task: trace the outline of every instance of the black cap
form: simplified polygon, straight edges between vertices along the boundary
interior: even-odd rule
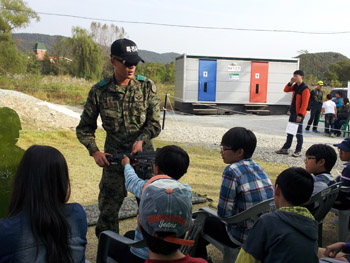
[[[111,46],[111,56],[116,56],[121,58],[127,62],[128,64],[132,64],[136,65],[139,61],[145,62],[142,58],[138,56],[138,49],[135,43],[132,41],[128,39],[119,39],[115,41],[114,41],[112,45]]]

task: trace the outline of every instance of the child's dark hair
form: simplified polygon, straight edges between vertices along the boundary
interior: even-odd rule
[[[349,103],[349,99],[348,98],[344,98],[343,101],[343,105],[347,105],[345,104]]]
[[[189,157],[186,151],[179,147],[174,145],[167,145],[158,150],[155,159],[155,165],[157,165],[161,171],[163,173],[177,180],[181,178],[187,171],[190,162]]]
[[[332,95],[331,94],[327,94],[326,98],[329,100],[333,99],[332,98]]]
[[[297,75],[299,75],[304,77],[304,72],[301,70],[297,70],[292,74]]]
[[[221,145],[224,146],[230,147],[233,151],[238,151],[236,150],[243,149],[244,151],[244,159],[246,159],[251,158],[254,152],[256,147],[257,141],[256,137],[253,132],[243,127],[235,127],[233,128],[232,128],[224,134],[222,138]]]
[[[312,194],[314,186],[314,180],[311,174],[302,168],[293,167],[285,170],[279,175],[276,180],[275,185],[277,185],[281,191],[286,201],[290,203],[294,206],[299,206],[305,204],[310,198]]]
[[[316,163],[322,159],[326,160],[325,161],[325,165],[326,172],[330,172],[335,164],[337,159],[337,154],[335,150],[331,146],[324,144],[315,144],[308,148],[306,152],[306,156],[315,156],[316,158]]]
[[[181,245],[167,242],[161,239],[162,238],[167,236],[174,235],[174,233],[168,232],[157,232],[157,237],[152,236],[145,231],[140,224],[141,231],[148,248],[153,252],[157,254],[168,255],[173,254],[176,250],[180,249]],[[179,238],[183,238],[184,236],[183,237],[179,237]]]
[[[341,91],[336,91],[336,95],[337,94],[341,97],[343,97],[343,95]]]
[[[69,240],[71,236],[71,227],[65,216],[63,208],[69,199],[70,193],[70,184],[68,172],[68,167],[65,159],[61,152],[54,148],[49,146],[45,146],[33,145],[27,149],[22,158],[16,174],[11,202],[9,208],[9,216],[15,216],[26,211],[33,235],[35,240],[40,240],[46,248],[47,253],[45,262],[73,262],[72,252],[69,244]]]

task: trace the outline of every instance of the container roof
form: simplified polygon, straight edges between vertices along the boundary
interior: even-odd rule
[[[298,63],[299,59],[297,58],[292,58],[288,59],[284,58],[278,59],[280,58],[253,58],[233,57],[229,57],[213,56],[209,56],[191,55],[183,54],[175,58],[178,59],[180,59],[184,57],[191,58],[201,59],[216,60],[232,60],[251,61],[259,61],[264,62],[262,61],[281,62],[285,62]]]

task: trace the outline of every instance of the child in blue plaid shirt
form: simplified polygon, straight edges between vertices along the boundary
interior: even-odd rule
[[[256,147],[257,141],[256,137],[253,132],[242,127],[233,127],[223,135],[221,143],[221,156],[225,164],[228,164],[223,173],[218,206],[218,216],[225,218],[233,216],[265,200],[273,197],[273,186],[268,176],[261,166],[251,159]],[[251,223],[245,222],[243,226],[233,225],[226,224],[220,220],[214,217],[208,217],[205,223],[204,232],[220,242],[231,247],[240,247],[248,236],[249,231],[252,227]],[[196,252],[196,257],[207,258],[206,245],[208,244],[205,240],[200,238]]]

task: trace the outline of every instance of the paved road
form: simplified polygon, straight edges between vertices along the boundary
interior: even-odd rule
[[[236,126],[242,126],[247,128],[258,134],[270,137],[276,136],[276,140],[282,140],[283,142],[286,135],[285,131],[288,121],[289,115],[265,115],[267,116],[248,114],[218,115],[196,115],[184,114],[180,112],[176,112],[168,111],[166,114],[165,127],[167,127],[167,123],[171,122],[174,123],[178,122],[180,127],[182,123],[191,124],[191,123],[205,127],[213,127],[229,129]],[[309,134],[305,134],[304,130],[309,117],[309,112],[308,112],[304,121],[303,128],[304,142],[313,144],[316,143],[330,143],[328,144],[338,143],[343,138],[329,138],[324,136],[324,123],[320,123],[319,126],[320,134],[316,134],[311,132]],[[66,107],[80,114],[82,112],[82,108],[72,107]],[[161,113],[161,117],[163,117],[163,113]]]

